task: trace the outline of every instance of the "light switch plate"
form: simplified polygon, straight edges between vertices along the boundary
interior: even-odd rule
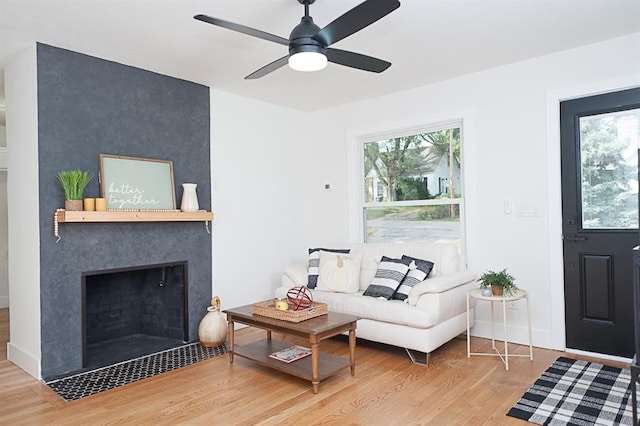
[[[512,203],[510,200],[506,200],[505,199],[503,208],[504,214],[508,215],[512,214]]]

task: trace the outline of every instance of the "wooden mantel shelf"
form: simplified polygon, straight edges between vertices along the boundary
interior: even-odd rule
[[[192,212],[172,211],[72,211],[60,210],[56,212],[58,223],[65,223],[98,222],[168,222],[191,221],[213,221],[213,212],[203,211]]]

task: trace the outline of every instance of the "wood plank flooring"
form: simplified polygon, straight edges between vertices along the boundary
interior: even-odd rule
[[[159,425],[331,425],[527,425],[523,421],[507,417],[506,413],[525,391],[558,356],[575,357],[558,351],[534,349],[534,362],[522,357],[510,359],[510,371],[505,371],[502,362],[497,357],[466,357],[466,339],[461,335],[433,353],[428,368],[412,364],[402,349],[358,340],[356,377],[350,376],[348,369],[321,383],[319,393],[314,395],[309,382],[268,369],[237,357],[230,366],[227,356],[222,356],[69,403],[65,402],[44,384],[34,379],[5,358],[0,363],[0,425],[108,425],[112,424]],[[322,342],[321,350],[348,357],[348,341],[341,337]],[[236,332],[236,343],[241,344],[263,338],[264,331],[248,328]],[[0,339],[8,338],[8,314],[0,309]],[[488,340],[473,338],[472,350],[487,350],[490,344]],[[274,337],[305,345],[304,340],[289,338],[274,333]],[[527,346],[509,345],[515,353],[527,353]],[[626,368],[627,365],[594,359],[599,362]],[[0,343],[5,348],[6,340]]]

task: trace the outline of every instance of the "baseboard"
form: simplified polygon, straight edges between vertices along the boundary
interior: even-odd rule
[[[0,296],[0,309],[9,307],[9,297],[7,296]]]
[[[40,360],[31,355],[13,344],[12,342],[7,342],[7,360],[13,363],[20,368],[36,379],[41,380]]]

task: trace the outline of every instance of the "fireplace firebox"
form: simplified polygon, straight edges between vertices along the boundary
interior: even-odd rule
[[[188,341],[188,302],[187,261],[178,261],[169,263],[95,271],[82,272],[82,290],[83,312],[82,333],[83,369],[97,368],[180,346]]]

